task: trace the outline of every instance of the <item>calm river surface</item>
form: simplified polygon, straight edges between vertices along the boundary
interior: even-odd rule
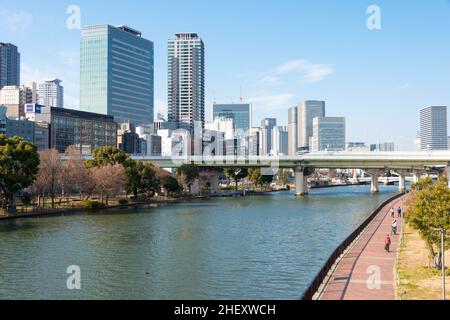
[[[298,198],[288,192],[242,198],[226,198],[164,206],[154,209],[130,209],[94,214],[0,221],[0,299],[298,299],[334,249],[347,236],[380,204],[397,191],[397,186],[381,187],[380,194],[372,195],[367,186],[314,189],[308,197]],[[68,290],[66,284],[69,275],[65,272],[70,264],[81,267],[81,290]]]

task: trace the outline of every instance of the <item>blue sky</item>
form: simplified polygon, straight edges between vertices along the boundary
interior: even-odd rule
[[[81,24],[125,24],[139,30],[155,44],[155,111],[166,112],[166,51],[167,39],[177,32],[196,32],[203,38],[206,48],[206,80],[207,116],[211,116],[211,105],[214,98],[219,102],[238,102],[242,86],[244,100],[254,104],[254,126],[264,117],[276,117],[283,126],[287,121],[287,109],[305,99],[322,99],[327,101],[327,114],[331,116],[345,116],[347,120],[347,141],[363,141],[367,143],[395,141],[401,150],[411,150],[418,124],[418,109],[428,105],[450,105],[450,0],[405,0],[387,1],[344,0],[340,1],[324,0],[244,0],[145,1],[141,0],[116,1],[112,0],[69,1],[53,0],[0,0],[0,41],[18,44],[22,57],[22,82],[53,77],[62,78],[66,93],[66,105],[77,109],[79,92],[79,31],[66,28],[68,5],[78,5],[81,10]],[[369,30],[366,26],[368,5],[377,4],[381,10],[381,30]]]

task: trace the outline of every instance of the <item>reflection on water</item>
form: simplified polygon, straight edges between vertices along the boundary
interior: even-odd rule
[[[110,211],[98,214],[26,219],[0,222],[0,299],[14,299],[20,298],[89,299],[297,299],[338,244],[349,234],[381,203],[397,190],[394,186],[382,187],[382,193],[375,195],[370,194],[368,186],[313,189],[309,197],[297,198],[291,192],[241,198],[225,198],[163,206],[159,208]],[[70,291],[66,287],[68,265],[77,265],[81,267],[82,290]]]

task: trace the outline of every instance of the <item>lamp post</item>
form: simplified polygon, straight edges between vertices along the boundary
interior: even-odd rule
[[[435,231],[438,231],[441,235],[441,253],[442,257],[441,257],[442,277],[442,297],[444,301],[446,300],[446,296],[445,279],[445,235],[446,231],[442,228],[436,228]]]

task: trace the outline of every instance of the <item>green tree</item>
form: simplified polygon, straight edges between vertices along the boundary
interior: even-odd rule
[[[274,179],[273,175],[262,175],[261,178],[261,185],[264,186],[262,185],[266,186],[273,182],[273,177]]]
[[[288,184],[288,171],[284,169],[279,169],[277,175],[277,180],[278,184],[284,186]]]
[[[240,168],[230,167],[224,169],[224,173],[227,178],[233,180],[235,183],[235,189],[237,192],[238,188],[238,181],[244,178],[248,175],[248,170],[245,168]]]
[[[433,183],[432,177],[427,177],[422,179],[412,184],[411,187],[412,190],[418,191],[429,188]]]
[[[93,158],[92,160],[87,160],[85,165],[89,168],[94,167],[100,167],[106,165],[112,165],[119,164],[123,165],[133,161],[125,152],[115,147],[110,146],[106,146],[101,148],[95,149],[92,154]]]
[[[408,221],[412,227],[418,231],[422,239],[426,242],[429,253],[430,261],[434,261],[437,268],[441,268],[441,241],[439,232],[435,232],[437,228],[443,228],[445,231],[450,230],[450,190],[444,181],[439,181],[433,184],[429,184],[428,181],[420,181],[417,185],[422,187],[414,190],[409,204],[410,208],[408,212]],[[448,248],[450,243],[447,238],[445,246]]]
[[[155,168],[153,164],[149,163],[144,164],[141,162],[137,162],[136,165],[138,174],[140,178],[138,187],[138,191],[145,194],[150,197],[154,196],[161,188],[161,183]]]
[[[181,186],[176,178],[170,175],[164,175],[161,179],[161,184],[162,186],[166,191],[168,195],[176,195],[182,192],[182,186]]]
[[[0,135],[0,180],[1,202],[2,208],[7,209],[11,211],[15,211],[15,197],[18,192],[30,186],[33,182],[38,171],[39,161],[39,157],[36,146],[19,137],[8,138],[4,135]]]
[[[28,192],[24,192],[23,194],[22,192],[21,199],[22,203],[25,207],[26,208],[31,205],[32,199],[31,194]]]
[[[257,185],[262,185],[262,181],[261,170],[260,168],[250,168],[248,171],[247,179],[252,182],[255,187],[259,186]]]
[[[177,169],[177,176],[182,179],[188,190],[190,193],[192,184],[199,176],[199,169],[197,165],[191,164],[185,164],[178,168]]]

